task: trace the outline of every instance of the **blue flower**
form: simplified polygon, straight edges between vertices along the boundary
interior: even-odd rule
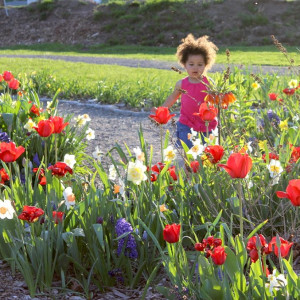
[[[1,128],[0,130],[0,142],[4,142],[9,143],[10,141],[10,139],[7,133],[6,132],[2,132]]]
[[[279,116],[270,109],[269,111],[268,109],[267,115],[270,121],[275,123],[277,126],[280,122],[280,120]]]
[[[36,153],[33,158],[33,163],[38,167],[39,167],[41,163],[40,162],[38,155],[38,153]]]
[[[137,247],[136,242],[132,234],[128,234],[127,236],[118,240],[118,246],[117,253],[119,256],[122,252],[123,248],[124,247],[124,254],[130,258],[136,259],[138,256]],[[133,232],[133,229],[130,223],[129,223],[123,218],[121,218],[117,220],[115,228],[116,233],[118,237],[127,232]],[[125,247],[124,245],[126,242]]]

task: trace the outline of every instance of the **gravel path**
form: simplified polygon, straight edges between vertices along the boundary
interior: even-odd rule
[[[129,67],[140,68],[170,69],[172,66],[181,69],[183,68],[175,62],[170,62],[154,60],[149,60],[117,58],[104,57],[80,56],[46,55],[0,55],[0,57],[17,58],[39,58],[55,60],[61,60],[73,62],[82,62],[92,64],[99,64],[120,65]],[[249,70],[254,73],[278,73],[279,75],[283,75],[289,72],[289,67],[265,66],[250,66]],[[220,64],[215,64],[209,72],[219,72],[224,70],[227,66]],[[242,65],[231,65],[232,69],[235,66],[243,70],[248,70],[248,68]]]
[[[144,138],[148,145],[153,145],[153,163],[159,162],[160,156],[160,134],[159,129],[149,118],[149,112],[139,112],[123,110],[114,105],[103,105],[96,103],[93,101],[74,101],[62,100],[59,102],[58,109],[59,115],[74,114],[74,117],[84,114],[88,114],[91,119],[90,126],[95,132],[95,139],[88,142],[87,153],[91,155],[97,145],[101,151],[106,152],[112,148],[117,142],[127,154],[124,142],[133,154],[133,148],[134,148],[140,145],[138,132],[141,125],[143,132]],[[164,131],[169,128],[171,135],[174,135],[175,129],[170,123],[164,126]],[[104,163],[110,164],[110,160],[104,158]],[[177,116],[175,118],[177,121]]]

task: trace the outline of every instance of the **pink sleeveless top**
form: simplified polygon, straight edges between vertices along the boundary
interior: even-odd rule
[[[181,93],[181,106],[179,122],[192,128],[196,131],[206,132],[205,122],[201,120],[199,116],[192,114],[194,113],[198,113],[200,105],[204,102],[204,99],[207,94],[206,92],[207,88],[203,83],[191,83],[187,77],[182,79],[181,88],[188,92],[185,94]],[[209,131],[215,129],[217,125],[217,120],[214,120],[209,123]],[[203,77],[203,82],[208,83],[207,77]]]

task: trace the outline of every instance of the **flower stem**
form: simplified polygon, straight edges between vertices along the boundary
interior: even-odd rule
[[[160,126],[160,135],[161,147],[161,151],[162,163],[164,161],[163,146],[163,129],[161,123]]]
[[[54,135],[55,139],[55,164],[57,161],[57,135],[56,134]]]
[[[220,116],[221,118],[220,107],[220,102],[218,105],[218,126],[217,124],[218,132],[218,144],[221,145],[221,122],[220,118],[221,120]]]
[[[47,170],[47,147],[46,138],[44,141],[44,157],[45,171]]]
[[[206,121],[205,123],[206,129],[206,138],[209,138],[209,122]]]
[[[243,198],[242,189],[242,185],[240,181],[238,181],[237,187],[239,202],[239,209],[240,225],[240,234],[243,241]]]
[[[14,199],[13,184],[12,172],[11,163],[8,163],[10,174],[9,178],[11,193],[11,200],[13,201],[16,199]]]

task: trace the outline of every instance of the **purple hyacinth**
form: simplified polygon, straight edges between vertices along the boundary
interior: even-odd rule
[[[118,240],[118,246],[117,253],[119,256],[122,252],[124,246],[124,253],[124,254],[130,258],[136,259],[138,256],[137,247],[136,242],[132,234],[130,234],[125,237]],[[123,218],[121,218],[117,220],[115,228],[116,233],[118,237],[127,232],[133,232],[133,229],[130,223],[129,223]],[[126,241],[126,245],[125,246],[123,245]]]
[[[9,143],[10,141],[10,139],[7,133],[6,132],[2,132],[1,128],[0,130],[0,142],[4,142]]]
[[[280,120],[279,116],[270,109],[269,111],[268,109],[267,115],[270,121],[275,123],[277,126],[280,122]]]
[[[33,163],[38,167],[39,167],[41,163],[39,159],[38,153],[36,153],[33,158]]]

